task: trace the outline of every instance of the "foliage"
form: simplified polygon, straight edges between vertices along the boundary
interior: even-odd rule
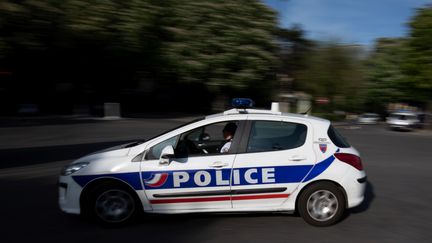
[[[245,88],[251,85],[266,82],[268,86],[271,80],[269,74],[273,74],[277,63],[275,53],[276,47],[273,41],[273,34],[276,24],[275,14],[262,4],[256,1],[234,1],[213,0],[193,2],[172,1],[171,12],[165,15],[163,26],[168,38],[163,41],[162,53],[168,63],[178,76],[180,82],[203,82],[210,87],[220,87]]]
[[[383,110],[387,103],[392,103],[403,102],[418,106],[426,106],[426,103],[432,99],[432,46],[429,44],[432,43],[432,7],[426,7],[417,10],[416,14],[412,19],[409,25],[410,29],[410,35],[405,38],[383,38],[376,41],[375,49],[369,57],[367,63],[368,77],[368,81],[365,87],[365,93],[364,102],[367,107],[372,108],[376,111]]]
[[[406,53],[406,39],[399,39],[383,38],[378,40],[372,53],[368,58],[366,63],[367,67],[367,71],[368,81],[365,86],[366,91],[365,96],[365,104],[370,110],[368,111],[383,112],[385,104],[393,102],[402,102],[411,99],[407,93],[406,84],[408,78],[403,71],[403,65],[405,61]]]
[[[306,63],[308,55],[314,46],[315,44],[313,41],[306,38],[304,30],[298,25],[293,25],[290,29],[282,28],[278,29],[276,36],[276,38],[279,43],[280,48],[279,57],[281,62],[280,67],[279,73],[284,74],[293,79],[297,79],[297,74],[302,70],[306,68]],[[296,90],[295,82],[290,88]]]
[[[194,101],[198,97],[209,104],[215,98],[243,95],[269,102],[276,92],[287,93],[294,91],[304,91],[315,97],[328,97],[331,102],[325,109],[359,111],[362,103],[366,111],[382,111],[388,102],[404,102],[422,105],[432,100],[432,7],[428,6],[418,9],[409,24],[410,34],[405,38],[384,38],[377,40],[375,47],[364,61],[364,50],[359,46],[308,40],[299,25],[286,30],[277,26],[277,14],[258,0],[240,0],[236,1],[220,0],[183,1],[171,0],[67,0],[63,1],[47,0],[28,0],[16,1],[0,0],[0,70],[12,70],[13,75],[0,83],[0,103],[39,103],[65,110],[66,103],[99,103],[109,101],[117,101],[133,104],[149,104],[137,107],[142,111],[165,102],[170,109],[180,110],[185,107],[196,109]]]
[[[307,54],[305,68],[299,71],[297,81],[297,87],[313,95],[313,97],[327,97],[330,101],[330,110],[337,109],[354,109],[358,102],[353,98],[358,95],[358,91],[364,79],[364,75],[361,56],[362,50],[359,46],[349,45],[341,45],[334,42],[329,42],[325,43],[318,43]]]
[[[45,0],[32,0],[14,1],[0,0],[0,68],[13,69],[16,82],[29,88],[28,92],[20,92],[31,102],[43,101],[47,94],[57,94],[58,89],[67,88],[69,95],[85,97],[81,99],[119,100],[124,92],[138,92],[142,89],[147,90],[145,95],[149,96],[161,89],[171,89],[163,92],[183,97],[193,95],[193,90],[186,94],[178,94],[177,87],[198,87],[204,94],[205,90],[216,92],[227,90],[242,90],[253,87],[255,92],[270,99],[276,77],[275,73],[278,66],[277,47],[274,38],[277,27],[276,13],[258,0],[241,0],[237,1],[219,0],[185,1],[163,0],[106,0],[102,1],[90,0],[67,0],[63,1]],[[18,86],[10,91],[18,93]],[[67,96],[61,94],[59,101]]]
[[[407,43],[407,54],[406,63],[404,71],[408,77],[406,87],[408,87],[411,93],[411,97],[414,101],[421,102],[426,102],[432,100],[432,21],[432,6],[428,6],[417,10],[415,15],[409,24],[410,28],[410,37]]]

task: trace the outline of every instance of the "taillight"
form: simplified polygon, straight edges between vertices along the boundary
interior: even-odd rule
[[[334,155],[337,159],[350,165],[354,167],[359,170],[363,170],[363,166],[361,160],[361,158],[355,155],[346,153],[335,153]]]

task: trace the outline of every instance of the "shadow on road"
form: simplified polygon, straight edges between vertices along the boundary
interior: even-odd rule
[[[110,122],[110,120],[105,120],[88,117],[76,118],[78,117],[45,117],[11,117],[7,118],[3,117],[0,120],[0,128],[28,127],[37,126],[63,125],[80,124],[96,123],[105,122]]]
[[[130,119],[168,119],[189,118],[192,120],[204,116],[203,114],[178,112],[152,112],[154,113],[127,114],[123,114],[122,118],[112,120],[101,117],[81,116],[83,117],[75,116],[50,116],[20,117],[1,117],[0,122],[0,128],[30,127],[40,126],[65,125],[78,125],[96,123],[107,123],[125,120]]]
[[[5,197],[13,200],[0,201],[0,215],[6,219],[0,222],[0,227],[2,234],[2,242],[27,242],[43,235],[45,242],[78,242],[86,239],[96,242],[121,242],[136,241],[145,237],[145,242],[202,242],[208,240],[215,225],[222,221],[229,221],[223,230],[231,233],[241,227],[247,227],[250,223],[242,223],[244,226],[238,226],[237,222],[248,222],[255,218],[255,224],[261,226],[263,222],[272,222],[279,219],[285,219],[286,215],[282,214],[271,214],[267,213],[257,214],[209,214],[155,215],[146,214],[136,222],[116,228],[104,227],[90,220],[74,215],[69,215],[61,212],[57,204],[57,176],[49,176],[44,178],[17,180],[0,180],[0,187],[5,189],[1,192]],[[26,233],[22,233],[24,228]]]
[[[120,242],[135,241],[141,237],[145,236],[146,241],[171,242],[200,242],[207,241],[213,237],[226,238],[236,242],[248,239],[249,235],[234,234],[239,231],[259,230],[264,235],[276,231],[286,230],[283,225],[300,228],[306,224],[300,218],[281,213],[233,213],[207,214],[209,213],[173,215],[146,214],[136,222],[117,228],[109,228],[103,227],[91,221],[78,216],[61,213],[57,203],[57,176],[49,176],[44,178],[17,180],[0,180],[0,187],[5,189],[1,192],[5,197],[14,200],[4,200],[0,202],[0,214],[8,220],[0,224],[0,229],[4,230],[1,237],[8,242],[29,241],[44,234],[51,242],[76,242],[85,239],[95,239],[106,242]],[[349,213],[359,213],[368,209],[374,197],[372,184],[367,183],[365,202]],[[230,237],[224,237],[216,234],[221,230]],[[26,229],[26,234],[22,234],[22,229]],[[256,239],[260,242],[264,239]],[[68,237],[64,238],[66,232]],[[271,227],[264,226],[271,225]]]
[[[25,166],[39,164],[57,161],[66,160],[76,159],[85,155],[104,149],[118,145],[127,143],[133,141],[129,140],[124,141],[118,141],[94,143],[84,144],[64,145],[40,147],[8,149],[0,149],[0,156],[1,159],[0,164],[0,169],[22,166]]]

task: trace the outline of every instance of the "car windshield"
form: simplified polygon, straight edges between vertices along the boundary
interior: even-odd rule
[[[155,138],[163,135],[180,128],[191,124],[205,119],[205,117],[201,117],[199,118],[198,118],[186,123],[175,127],[169,130],[163,132],[148,139],[146,140],[148,141]]]

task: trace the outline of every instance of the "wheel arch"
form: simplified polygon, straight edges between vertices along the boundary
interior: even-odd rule
[[[298,201],[300,197],[301,194],[309,187],[313,185],[318,184],[323,182],[327,182],[332,184],[339,188],[342,193],[344,197],[345,203],[345,208],[347,208],[348,204],[348,200],[346,192],[344,188],[338,183],[332,180],[324,179],[319,180],[313,181],[307,184],[298,192],[295,202],[295,213],[298,213]]]

